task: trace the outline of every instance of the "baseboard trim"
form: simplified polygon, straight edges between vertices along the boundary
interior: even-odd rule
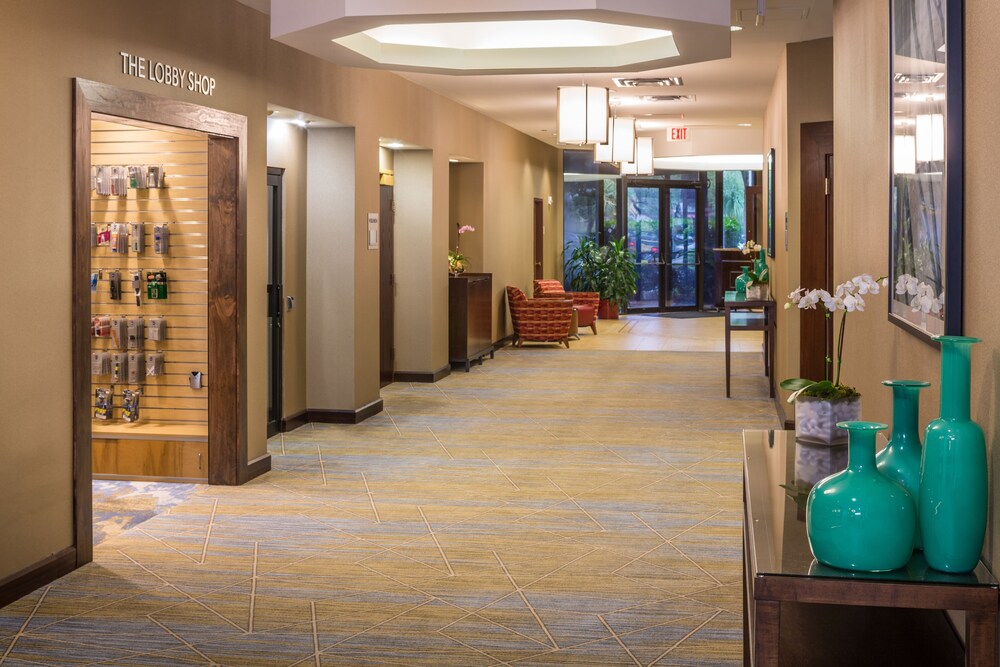
[[[283,433],[293,430],[309,423],[307,410],[303,410],[290,416],[282,419],[280,425],[280,432]]]
[[[493,346],[494,350],[498,350],[502,348],[513,344],[516,338],[516,335],[512,333],[494,342]]]
[[[360,408],[353,410],[341,410],[309,409],[306,413],[307,423],[353,424],[357,424],[377,414],[383,410],[383,400],[380,398]]]
[[[76,547],[67,547],[5,578],[0,581],[0,608],[5,606],[76,569]]]
[[[433,383],[437,382],[451,374],[451,365],[450,363],[432,372],[417,372],[395,371],[393,377],[395,382]]]
[[[245,483],[270,471],[272,466],[271,454],[267,453],[249,462],[244,470],[245,474],[240,483]]]

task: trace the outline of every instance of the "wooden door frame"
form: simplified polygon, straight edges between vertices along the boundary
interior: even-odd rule
[[[90,185],[92,112],[208,133],[209,193],[209,272],[208,346],[211,377],[209,384],[209,484],[239,485],[270,469],[270,454],[249,462],[247,443],[247,360],[246,313],[247,120],[244,116],[82,79],[73,80],[74,102],[72,341],[74,549],[77,568],[93,559],[92,497],[92,435],[89,362],[90,350]]]
[[[394,300],[395,295],[394,260],[394,185],[379,184],[379,254],[379,284],[380,288],[379,311],[379,329],[380,333],[379,356],[379,376],[380,388],[386,386],[394,381],[394,341],[395,309]],[[388,331],[389,337],[388,368],[383,367],[383,352],[387,341],[383,335]],[[383,209],[383,194],[389,192],[389,211]],[[388,314],[392,326],[384,327],[384,318]],[[385,269],[389,268],[388,285],[385,284]],[[388,287],[388,294],[383,293],[382,287]]]
[[[532,231],[533,239],[533,275],[534,279],[544,279],[544,203],[542,199],[537,197],[533,199],[532,219],[533,223]]]
[[[267,167],[267,187],[277,187],[275,198],[269,208],[268,242],[271,247],[271,264],[268,268],[269,275],[273,274],[274,281],[275,291],[268,294],[269,302],[268,308],[277,319],[277,323],[272,322],[269,326],[273,328],[270,349],[271,384],[268,388],[274,414],[268,415],[267,434],[269,438],[281,432],[281,426],[284,420],[283,329],[283,269],[284,265],[283,246],[283,177],[285,169],[278,167]],[[272,215],[275,211],[277,215],[272,221]],[[278,388],[275,392],[275,382]]]

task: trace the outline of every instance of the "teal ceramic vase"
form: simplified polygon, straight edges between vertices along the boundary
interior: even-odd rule
[[[769,283],[769,269],[764,254],[764,250],[762,250],[760,255],[756,259],[754,263],[754,273],[758,278],[758,282],[763,283]]]
[[[903,486],[879,473],[875,461],[875,439],[878,431],[888,429],[888,425],[872,422],[839,422],[838,427],[848,430],[849,438],[848,469],[823,480],[814,486],[807,499],[806,514],[807,534],[813,555],[821,563],[846,570],[876,572],[889,571],[904,567],[911,557],[917,520],[915,504]]]
[[[883,385],[893,388],[893,417],[891,438],[888,444],[876,457],[877,469],[885,476],[901,484],[910,494],[917,504],[919,496],[920,469],[922,450],[919,434],[918,418],[919,408],[919,391],[929,386],[929,382],[909,380],[885,380]],[[919,525],[915,537],[914,547],[918,549],[922,548]]]
[[[977,565],[984,541],[988,498],[987,462],[984,437],[981,427],[970,419],[970,376],[971,346],[980,339],[957,336],[939,336],[934,339],[940,343],[942,360],[940,417],[927,425],[922,459],[918,503],[920,526],[925,556],[930,567],[947,572],[970,572]]]
[[[742,274],[736,278],[735,285],[735,290],[738,297],[746,298],[746,289],[749,282],[749,267],[743,265],[742,270]]]

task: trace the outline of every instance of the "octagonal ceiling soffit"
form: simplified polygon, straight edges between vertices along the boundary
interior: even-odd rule
[[[506,74],[560,72],[627,72],[648,70],[730,57],[730,0],[432,0],[418,3],[411,0],[271,0],[271,38],[339,65],[448,74]]]

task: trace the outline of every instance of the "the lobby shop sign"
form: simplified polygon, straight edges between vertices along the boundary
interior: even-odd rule
[[[153,59],[121,51],[119,55],[121,60],[122,74],[185,90],[202,94],[206,96],[212,96],[216,85],[216,79],[210,76]]]

